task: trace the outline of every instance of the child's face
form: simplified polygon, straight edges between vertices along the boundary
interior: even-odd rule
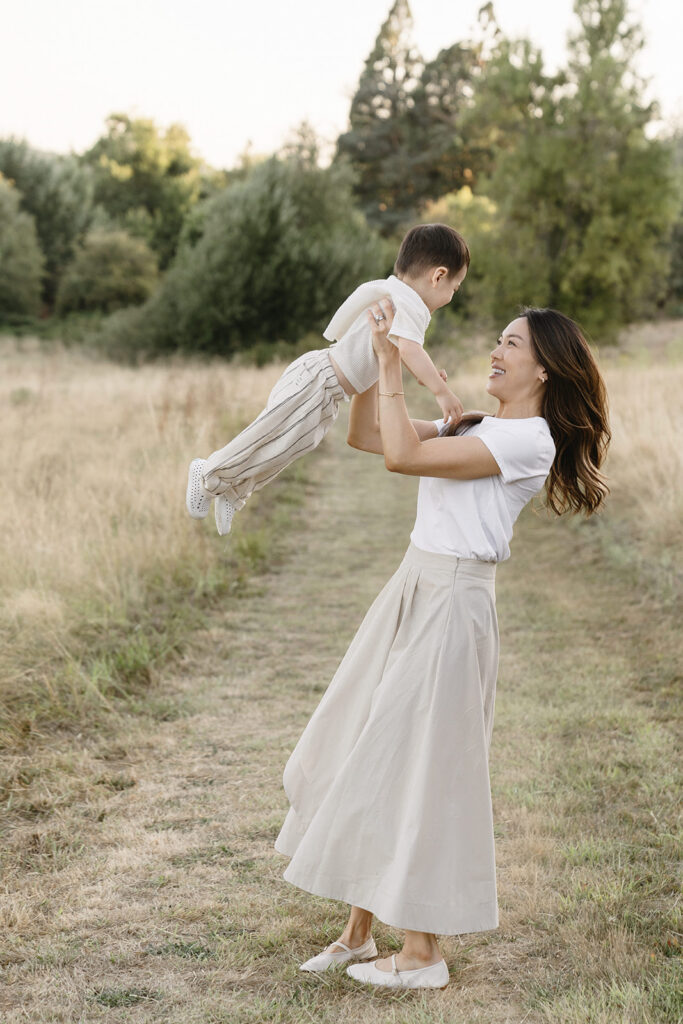
[[[432,308],[437,309],[447,305],[452,300],[453,296],[459,289],[467,274],[467,267],[463,266],[459,271],[449,277],[443,267],[435,268],[431,276],[431,281],[433,289],[433,297],[434,303]]]

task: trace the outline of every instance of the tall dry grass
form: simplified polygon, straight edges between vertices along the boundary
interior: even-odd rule
[[[662,365],[607,365],[605,373],[610,401],[613,438],[606,466],[611,488],[610,508],[622,519],[628,521],[632,541],[645,558],[668,559],[683,548],[683,408],[679,397],[683,390],[683,361]]]
[[[221,445],[262,406],[283,364],[258,369],[221,364],[163,363],[135,369],[90,359],[84,351],[4,338],[0,343],[0,400],[4,412],[0,465],[6,489],[0,511],[0,697],[13,733],[29,730],[42,713],[55,720],[106,704],[108,695],[147,682],[157,660],[176,645],[206,597],[228,589],[243,572],[238,559],[260,554],[258,544],[240,530],[244,516],[229,543],[216,535],[211,514],[203,525],[188,519],[183,502],[188,459]],[[606,544],[615,557],[666,582],[669,593],[679,580],[675,557],[683,538],[683,492],[680,438],[683,434],[683,414],[677,398],[683,384],[683,347],[678,323],[647,336],[631,331],[622,349],[599,355],[609,392],[613,440],[606,468],[612,493],[600,521]],[[466,406],[494,410],[495,404],[483,391],[487,358],[479,356],[455,366],[453,353],[440,353]]]
[[[224,365],[162,364],[135,369],[93,361],[84,352],[43,346],[34,341],[3,339],[0,345],[0,400],[4,412],[0,466],[5,485],[0,514],[0,691],[15,727],[29,729],[33,709],[45,703],[52,715],[105,701],[107,690],[147,674],[155,659],[176,642],[181,623],[200,597],[230,585],[238,543],[229,547],[216,533],[212,513],[204,523],[192,522],[184,508],[184,495],[188,460],[223,444],[261,408],[282,367],[274,366],[259,370]]]
[[[680,554],[683,544],[683,408],[679,398],[683,390],[683,321],[677,320],[632,326],[623,333],[618,347],[608,346],[594,350],[607,387],[612,438],[604,468],[610,493],[599,515],[593,521],[610,556],[623,566],[629,566],[671,604],[680,598],[683,566]],[[489,358],[477,355],[465,363],[463,369],[450,365],[453,385],[467,405],[495,412],[487,398],[481,399],[481,384]],[[480,352],[488,347],[483,337],[472,342]],[[449,365],[448,351],[441,351],[441,361]]]
[[[598,522],[599,534],[605,550],[615,563],[631,570],[634,583],[649,590],[670,610],[680,609],[683,580],[683,453],[683,410],[679,397],[683,388],[683,322],[679,320],[634,327],[625,332],[618,349],[608,349],[601,354],[600,363],[607,384],[613,437],[605,467],[611,492]]]

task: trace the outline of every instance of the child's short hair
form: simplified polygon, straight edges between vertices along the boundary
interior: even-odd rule
[[[408,273],[418,275],[438,266],[448,267],[448,276],[451,277],[465,266],[469,267],[470,253],[467,245],[462,236],[454,229],[444,223],[431,223],[416,226],[410,229],[403,239],[394,266],[394,274]]]

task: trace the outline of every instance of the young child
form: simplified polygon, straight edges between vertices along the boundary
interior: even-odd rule
[[[322,335],[333,344],[326,348],[307,352],[289,365],[271,391],[266,407],[258,417],[227,445],[204,459],[194,459],[189,467],[186,504],[192,518],[205,518],[214,497],[217,530],[222,535],[229,533],[234,512],[242,507],[252,492],[263,487],[294,460],[317,446],[338,415],[339,403],[374,386],[380,376],[366,315],[368,306],[389,294],[396,310],[389,338],[400,350],[402,362],[415,377],[432,391],[446,422],[458,422],[464,409],[423,347],[425,333],[433,311],[449,303],[464,279],[470,262],[469,248],[458,232],[443,223],[414,226],[402,240],[392,276],[361,284],[338,309]]]

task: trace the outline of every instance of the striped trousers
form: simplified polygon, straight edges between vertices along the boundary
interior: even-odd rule
[[[214,497],[224,493],[235,508],[241,508],[252,492],[263,487],[296,459],[317,447],[338,415],[339,403],[347,397],[338,380],[329,358],[329,349],[306,352],[287,367],[271,391],[266,407],[254,421],[224,447],[209,455],[204,468],[203,485]]]

